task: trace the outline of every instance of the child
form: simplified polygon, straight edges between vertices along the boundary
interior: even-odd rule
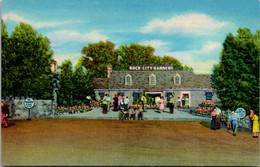
[[[123,110],[121,110],[118,112],[118,116],[119,120],[123,120],[123,114],[124,116]]]
[[[133,109],[131,109],[130,112],[130,120],[132,117],[134,121],[135,120],[136,114],[135,110]]]
[[[129,115],[128,111],[123,111],[124,115],[123,116],[125,121],[126,119],[129,120]]]
[[[253,122],[253,131],[252,129],[253,133],[253,137],[255,138],[258,138],[259,129],[258,118],[258,117],[255,113],[252,118]]]
[[[141,106],[138,111],[138,114],[137,117],[139,121],[140,119],[143,120],[143,110]]]

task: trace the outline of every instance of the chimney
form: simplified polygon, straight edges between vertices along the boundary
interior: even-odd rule
[[[110,73],[112,72],[112,68],[111,65],[108,65],[107,68],[107,78],[110,78]]]

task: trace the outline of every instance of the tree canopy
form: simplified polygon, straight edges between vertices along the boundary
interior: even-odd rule
[[[50,48],[50,43],[48,39],[39,34],[29,25],[21,22],[14,30],[9,37],[7,31],[6,31],[4,22],[2,21],[2,83],[2,95],[5,96],[11,95],[16,96],[28,96],[42,98],[48,98],[52,96],[52,88],[50,83],[52,77],[52,73],[50,68],[53,52]]]
[[[258,30],[256,34],[252,34],[249,29],[245,28],[239,28],[237,31],[237,37],[232,34],[228,34],[223,44],[223,48],[220,57],[220,63],[214,66],[212,78],[212,83],[221,102],[221,107],[224,109],[228,109],[234,110],[238,107],[244,107],[248,112],[250,108],[254,109],[255,113],[259,111],[259,60],[260,56],[259,39],[260,32]]]

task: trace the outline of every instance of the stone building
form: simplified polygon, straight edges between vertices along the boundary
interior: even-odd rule
[[[192,107],[198,106],[199,103],[203,101],[209,101],[217,103],[219,101],[216,95],[215,91],[212,87],[211,82],[211,75],[202,75],[194,74],[193,70],[177,70],[173,69],[171,65],[139,65],[137,66],[129,66],[129,70],[112,70],[109,65],[107,71],[108,71],[107,78],[95,78],[93,82],[96,99],[102,99],[105,93],[109,94],[112,99],[115,93],[130,97],[129,98],[130,102],[132,102],[142,92],[153,98],[157,96],[163,96],[167,100],[169,100],[169,95],[173,95],[176,102],[178,97],[183,98],[181,97],[187,96],[189,99],[189,106]]]

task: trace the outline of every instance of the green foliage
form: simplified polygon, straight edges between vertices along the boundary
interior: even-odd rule
[[[238,107],[242,107],[246,109],[248,114],[250,108],[254,108],[254,111],[259,111],[259,60],[260,56],[259,45],[259,30],[256,34],[252,34],[249,29],[245,28],[244,29],[238,28],[238,33],[236,37],[232,34],[228,34],[223,44],[223,49],[221,53],[220,59],[220,63],[214,66],[212,80],[213,87],[217,90],[217,94],[221,101],[221,107],[225,110],[229,108],[234,111]]]
[[[81,60],[75,67],[75,69],[73,72],[72,65],[72,64],[70,60],[65,60],[62,65],[61,67],[62,69],[60,75],[60,81],[59,83],[60,87],[58,93],[58,106],[68,106],[81,105],[85,103],[86,97],[88,95],[92,95],[92,98],[94,94],[91,82],[89,75],[89,73],[84,73]]]
[[[20,23],[18,27],[17,25],[9,38],[3,22],[2,23],[2,40],[3,38],[2,47],[2,96],[6,96],[10,95],[17,96],[28,96],[36,98],[51,98],[52,94],[52,88],[50,84],[52,76],[50,65],[53,52],[50,48],[50,44],[49,40],[45,37],[43,37],[39,34],[29,25],[24,23]]]
[[[110,65],[113,67],[117,66],[117,54],[115,50],[114,51],[115,46],[114,43],[113,43],[109,41],[104,42],[100,41],[100,42],[93,44],[88,44],[88,46],[83,47],[82,52],[85,56],[83,61],[82,59],[82,63],[84,67],[85,67],[90,75],[94,77],[106,77],[107,73],[107,66]]]

